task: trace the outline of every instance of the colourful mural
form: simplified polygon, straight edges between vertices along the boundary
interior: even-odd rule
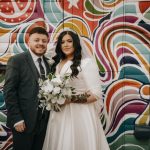
[[[150,0],[65,0],[0,0],[0,150],[10,150],[12,147],[12,137],[10,129],[6,125],[6,114],[7,114],[3,97],[3,90],[5,67],[9,57],[27,50],[28,33],[34,26],[42,26],[46,28],[50,35],[50,39],[47,56],[51,53],[54,48],[54,44],[57,39],[57,35],[65,28],[70,28],[76,31],[81,37],[90,49],[90,53],[94,53],[99,68],[101,81],[102,81],[104,107],[100,116],[111,150],[150,150],[150,140],[142,141],[135,138],[133,134],[135,124],[149,123],[150,119],[150,36]]]

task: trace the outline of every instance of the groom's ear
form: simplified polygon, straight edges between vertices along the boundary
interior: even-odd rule
[[[48,44],[50,41],[50,37],[48,37]]]
[[[29,48],[30,42],[30,37],[28,38],[26,43]]]

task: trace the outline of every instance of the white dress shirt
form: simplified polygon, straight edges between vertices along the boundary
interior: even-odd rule
[[[29,51],[33,60],[34,63],[40,74],[40,71],[39,64],[37,60],[38,60],[39,56],[35,55],[29,48]],[[42,61],[41,61],[43,68],[44,66],[45,74],[46,72],[46,67],[44,63],[43,57],[41,57]],[[45,75],[46,77],[46,74]]]

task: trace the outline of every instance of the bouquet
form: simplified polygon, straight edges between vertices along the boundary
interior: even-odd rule
[[[45,80],[39,79],[39,92],[38,96],[40,100],[40,104],[39,107],[44,108],[42,109],[46,108],[46,110],[51,111],[49,110],[61,111],[61,105],[63,105],[64,104],[66,100],[71,100],[73,94],[74,96],[75,92],[75,89],[69,85],[70,75],[71,74],[66,74],[63,76],[51,74],[49,74]]]

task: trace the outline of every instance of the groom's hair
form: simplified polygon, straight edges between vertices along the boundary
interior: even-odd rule
[[[45,28],[41,27],[36,27],[30,30],[32,31],[29,32],[29,36],[30,36],[35,33],[47,35],[45,36],[49,37],[48,33]]]

